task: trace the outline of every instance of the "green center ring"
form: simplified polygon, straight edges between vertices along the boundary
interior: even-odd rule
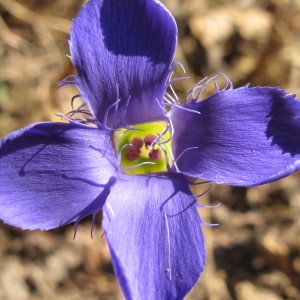
[[[167,172],[172,158],[171,152],[172,146],[171,135],[168,129],[168,122],[158,121],[160,122],[155,122],[133,125],[129,126],[133,129],[121,128],[115,131],[113,137],[114,146],[118,154],[120,154],[121,164],[121,168],[125,174],[134,175],[139,175],[153,173]]]

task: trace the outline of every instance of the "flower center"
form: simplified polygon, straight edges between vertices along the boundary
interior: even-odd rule
[[[160,121],[161,122],[154,122],[134,125],[130,126],[130,129],[126,128],[121,128],[115,131],[113,136],[113,140],[116,152],[120,155],[121,162],[120,163],[124,173],[134,175],[165,172],[168,171],[168,166],[170,166],[171,157],[171,136],[168,127],[168,123]]]

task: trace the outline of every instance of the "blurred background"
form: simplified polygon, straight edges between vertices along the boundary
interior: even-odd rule
[[[222,203],[217,209],[201,209],[200,213],[206,222],[221,224],[216,227],[205,227],[208,261],[205,271],[194,290],[188,295],[187,300],[261,300],[300,299],[300,173],[271,184],[252,188],[244,188],[214,185],[210,192],[200,199],[201,203],[215,204]],[[251,86],[262,85],[278,86],[300,96],[300,0],[165,0],[164,2],[174,15],[179,27],[179,41],[175,60],[182,62],[190,79],[175,86],[183,100],[188,91],[203,77],[224,73],[231,79],[235,87],[250,83]],[[0,0],[0,136],[31,123],[46,120],[61,121],[55,114],[59,112],[66,113],[71,109],[70,100],[77,90],[69,86],[57,90],[57,83],[68,75],[75,73],[68,57],[68,37],[71,21],[85,1],[79,0]],[[100,215],[92,240],[90,236],[90,218],[80,223],[74,242],[72,225],[48,232],[24,231],[0,223],[0,300],[51,299],[90,300],[99,299],[122,299],[118,285],[115,281],[107,247],[100,227],[101,219]],[[184,76],[179,67],[177,76]]]

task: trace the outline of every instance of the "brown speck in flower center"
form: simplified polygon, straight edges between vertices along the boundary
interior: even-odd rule
[[[133,139],[131,143],[133,146],[134,147],[137,149],[141,149],[143,145],[143,140],[140,138],[137,137],[133,138]]]
[[[140,153],[139,149],[138,149],[133,146],[129,146],[126,151],[125,156],[127,160],[132,161],[136,160],[140,157]]]
[[[153,134],[148,134],[150,135],[145,136],[144,141],[146,148],[148,148],[151,144],[152,146],[152,144],[157,138],[157,136]]]
[[[125,151],[125,156],[128,161],[134,161],[139,159],[144,156],[145,158],[148,157],[149,161],[155,161],[163,159],[163,154],[161,150],[162,149],[156,148],[154,147],[158,145],[153,142],[157,139],[157,136],[153,134],[148,134],[142,141],[142,139],[138,137],[134,137],[131,142],[127,147]]]
[[[161,160],[163,158],[162,151],[159,149],[152,149],[149,153],[149,160],[152,161]]]
[[[136,137],[131,141],[131,145],[126,149],[125,156],[127,160],[132,161],[137,160],[140,156],[140,149],[142,148],[143,144],[143,140],[137,137]]]

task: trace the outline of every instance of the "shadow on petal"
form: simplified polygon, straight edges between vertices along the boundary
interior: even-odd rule
[[[272,106],[270,112],[267,116],[270,120],[267,127],[266,134],[267,138],[272,139],[272,145],[278,145],[282,149],[283,153],[287,153],[294,157],[296,155],[300,155],[300,101],[287,101],[290,100],[294,100],[295,96],[293,95],[288,95],[284,97],[279,97],[272,102]]]
[[[165,64],[167,54],[172,57],[168,52],[172,52],[168,48],[157,51],[157,41],[165,41],[169,34],[169,32],[166,27],[168,27],[167,16],[169,19],[169,15],[166,11],[157,9],[157,6],[162,6],[159,4],[151,1],[136,1],[135,5],[130,9],[128,9],[129,1],[119,1],[113,0],[111,1],[103,1],[100,13],[100,21],[105,47],[116,55],[133,56],[146,57],[154,64]],[[166,18],[162,18],[165,13]],[[161,15],[159,18],[156,14]],[[139,17],[137,22],[137,15]],[[150,26],[151,31],[148,30]],[[162,53],[164,51],[167,53]]]

